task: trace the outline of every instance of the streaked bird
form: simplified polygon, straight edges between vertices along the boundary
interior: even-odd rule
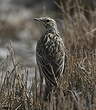
[[[42,18],[37,18],[33,19],[37,22],[38,25],[38,22],[41,28],[40,29],[41,33],[42,31],[42,36],[40,38],[37,43],[36,52],[36,56],[37,64],[39,69],[41,81],[41,88],[40,86],[41,90],[40,90],[42,93],[42,86],[43,78],[45,78],[45,84],[46,84],[45,88],[45,92],[44,99],[47,100],[49,95],[52,90],[53,87],[57,87],[58,85],[58,80],[62,74],[64,70],[65,59],[65,55],[64,44],[62,39],[60,35],[59,34],[56,23],[56,21],[48,17],[40,17]]]

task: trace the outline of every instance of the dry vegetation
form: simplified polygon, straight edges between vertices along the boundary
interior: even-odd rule
[[[34,73],[31,73],[30,69],[22,66],[21,64],[15,61],[15,59],[14,52],[12,48],[9,49],[11,57],[8,57],[5,61],[4,60],[0,66],[1,77],[0,82],[0,110],[96,110],[96,11],[90,13],[90,17],[91,21],[88,21],[85,17],[83,12],[84,10],[80,11],[80,10],[79,6],[78,9],[75,13],[74,17],[71,17],[69,13],[64,14],[64,25],[63,30],[65,46],[66,46],[66,51],[67,59],[65,67],[65,71],[59,82],[60,82],[60,88],[62,88],[60,92],[59,93],[57,99],[54,94],[53,92],[51,95],[51,102],[43,102],[39,97],[39,91],[40,89],[39,84],[39,80],[37,76],[37,70],[35,66],[34,68]],[[30,73],[35,75],[36,76],[31,79],[30,80],[30,84],[28,87],[28,77]],[[62,7],[58,5],[64,13],[66,13],[65,12]],[[63,95],[62,89],[66,92]]]

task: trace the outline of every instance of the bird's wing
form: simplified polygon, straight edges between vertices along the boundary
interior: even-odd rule
[[[45,79],[47,79],[50,84],[51,82],[51,84],[56,86],[57,85],[56,80],[54,76],[53,70],[51,64],[46,62],[43,58],[44,58],[44,57],[37,55],[38,65],[40,74],[43,75],[44,75]]]
[[[39,48],[39,49],[36,54],[39,68],[40,68],[41,74],[42,74],[46,77],[44,78],[47,79],[51,84],[56,86],[57,84],[57,82],[56,82],[58,78],[63,71],[64,67],[64,59],[65,55],[64,50],[64,45],[62,39],[56,35],[51,34],[47,34],[43,40],[43,44],[42,42],[43,46],[42,44],[40,48],[40,44],[38,48]],[[41,51],[40,49],[41,47]]]

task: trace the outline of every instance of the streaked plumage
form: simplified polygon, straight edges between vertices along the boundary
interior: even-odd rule
[[[45,29],[43,30],[46,31],[42,33],[42,36],[37,43],[36,54],[37,65],[38,65],[41,78],[43,81],[43,76],[45,79],[46,84],[45,91],[45,98],[47,99],[48,94],[51,92],[52,88],[52,87],[56,87],[58,86],[57,83],[58,79],[63,72],[64,68],[65,55],[64,44],[62,38],[61,38],[57,29],[56,23],[53,19],[45,17],[43,18],[36,19],[41,23],[42,23]]]

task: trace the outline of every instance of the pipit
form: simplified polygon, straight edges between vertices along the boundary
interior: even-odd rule
[[[40,29],[42,33],[42,35],[38,41],[37,43],[36,52],[36,59],[40,74],[41,83],[40,84],[41,88],[40,93],[41,95],[42,89],[43,78],[45,78],[45,90],[44,99],[47,100],[49,95],[52,90],[53,87],[57,87],[58,85],[58,80],[62,74],[64,70],[65,60],[65,53],[64,44],[62,39],[57,28],[57,26],[56,21],[48,17],[43,17],[39,18],[36,18],[34,19],[41,28]]]

